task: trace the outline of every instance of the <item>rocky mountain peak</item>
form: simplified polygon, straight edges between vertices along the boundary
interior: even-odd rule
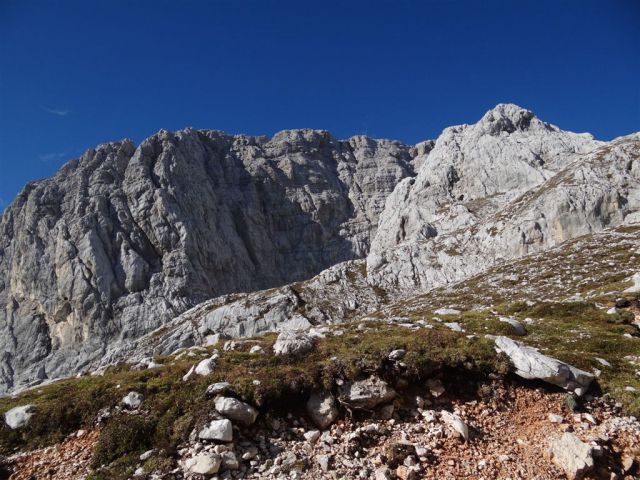
[[[531,111],[514,104],[507,103],[497,105],[483,116],[478,125],[483,128],[486,132],[495,135],[502,133],[500,132],[512,133],[518,130],[522,131],[531,129],[546,128],[552,129],[554,128],[538,119]]]

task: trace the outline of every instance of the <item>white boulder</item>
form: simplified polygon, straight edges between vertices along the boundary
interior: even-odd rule
[[[301,355],[314,349],[314,341],[313,337],[301,332],[287,330],[280,333],[273,347],[274,353],[277,355]]]
[[[526,379],[539,379],[574,392],[578,395],[584,394],[593,380],[594,375],[567,364],[559,360],[547,356],[530,347],[525,346],[520,343],[503,336],[495,337],[495,345],[496,351],[501,352],[508,356],[516,370],[516,374]]]
[[[6,424],[12,429],[18,429],[28,424],[31,418],[35,412],[35,406],[30,404],[26,405],[15,407],[7,411],[4,416]]]

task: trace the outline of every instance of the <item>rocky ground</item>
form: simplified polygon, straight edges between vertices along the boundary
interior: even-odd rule
[[[148,473],[158,452],[151,450],[142,454],[134,477],[175,479],[226,478],[266,479],[285,478],[309,479],[370,478],[380,479],[531,478],[543,479],[572,478],[633,478],[638,472],[640,453],[640,422],[633,417],[623,416],[615,405],[591,398],[572,410],[566,393],[550,390],[544,386],[516,381],[485,383],[477,396],[469,391],[459,399],[455,384],[449,385],[443,382],[413,388],[411,395],[396,398],[394,402],[378,407],[373,414],[355,413],[352,417],[342,418],[322,433],[304,412],[297,409],[270,412],[250,427],[234,428],[234,442],[194,439],[180,445],[178,466],[165,474]],[[98,429],[88,432],[80,431],[71,435],[60,444],[26,454],[18,454],[7,459],[13,470],[10,479],[52,478],[81,479],[91,472],[90,459],[99,434]],[[553,446],[566,436],[573,442],[568,446]],[[216,475],[198,473],[208,470]]]

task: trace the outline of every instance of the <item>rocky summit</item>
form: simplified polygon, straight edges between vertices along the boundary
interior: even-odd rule
[[[438,138],[413,145],[358,136],[342,141],[320,130],[290,130],[266,138],[202,130],[160,131],[137,146],[128,140],[100,145],[64,165],[54,177],[28,184],[3,214],[0,223],[0,408],[0,463],[11,478],[172,479],[236,478],[361,479],[480,478],[634,478],[640,471],[640,132],[603,143],[588,135],[564,131],[514,104],[500,104],[472,124],[446,128]]]

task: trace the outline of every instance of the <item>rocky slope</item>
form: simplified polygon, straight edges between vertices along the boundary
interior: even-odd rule
[[[0,347],[4,353],[0,379],[0,391],[117,362],[170,353],[176,348],[215,341],[220,336],[246,336],[297,326],[309,326],[361,318],[393,301],[470,277],[511,259],[551,248],[574,237],[640,221],[640,133],[606,143],[596,141],[589,135],[562,131],[516,105],[502,104],[486,113],[477,124],[447,128],[437,140],[410,147],[394,142],[355,137],[346,141],[335,140],[326,132],[307,130],[283,132],[271,139],[229,135],[208,131],[159,132],[136,148],[129,142],[103,145],[63,167],[56,177],[28,186],[2,217],[0,248]],[[273,290],[257,290],[291,283]]]
[[[413,158],[428,151],[429,143],[413,149],[396,142],[358,137],[339,142],[323,131],[301,130],[281,132],[270,139],[188,129],[174,133],[162,131],[142,142],[137,148],[128,140],[98,146],[62,167],[55,177],[27,185],[1,218],[0,229],[0,393],[25,382],[68,374],[100,359],[109,345],[139,336],[158,327],[197,303],[225,293],[250,291],[304,279],[336,263],[366,255],[386,197],[400,180],[413,174]]]

